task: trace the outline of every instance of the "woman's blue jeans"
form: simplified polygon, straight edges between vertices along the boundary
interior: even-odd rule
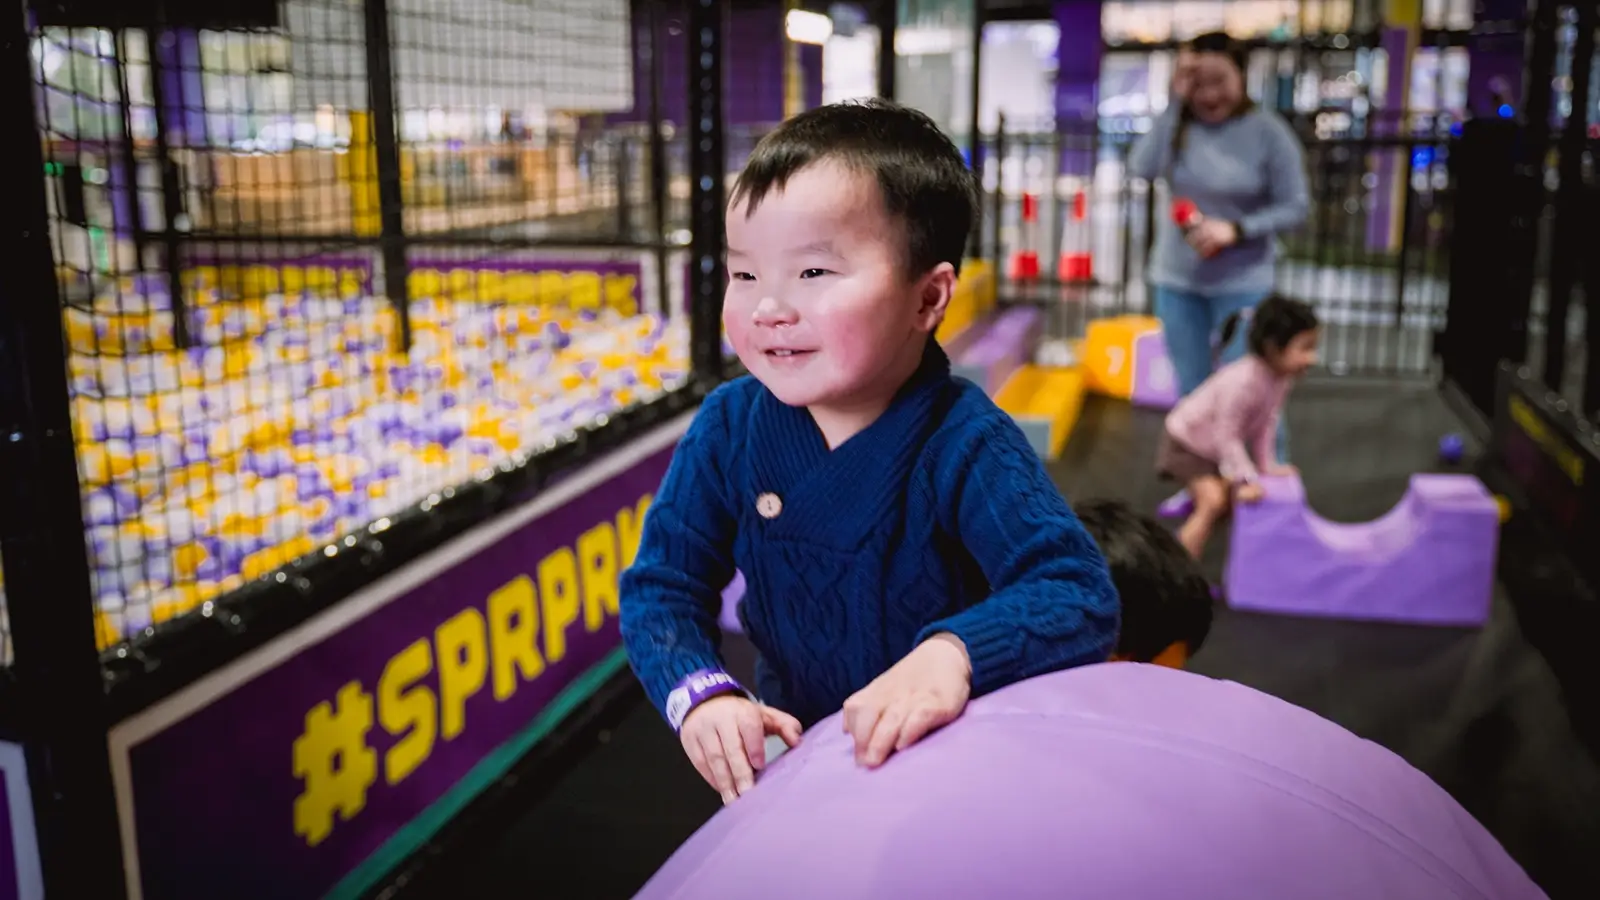
[[[1157,285],[1154,290],[1155,310],[1162,323],[1168,353],[1178,381],[1180,395],[1186,396],[1198,387],[1213,371],[1213,338],[1217,336],[1225,319],[1234,312],[1253,308],[1268,296],[1266,291],[1206,295]],[[1222,365],[1240,358],[1247,350],[1247,327],[1241,326],[1227,346],[1222,349],[1217,365]],[[1286,418],[1280,418],[1277,440],[1278,462],[1287,464],[1289,448]]]

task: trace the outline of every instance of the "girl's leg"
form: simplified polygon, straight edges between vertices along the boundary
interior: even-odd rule
[[[1243,293],[1219,295],[1212,299],[1212,324],[1213,334],[1218,333],[1225,319],[1234,312],[1255,308],[1268,294],[1261,292],[1243,292]],[[1224,365],[1242,357],[1248,351],[1247,328],[1241,326],[1233,339],[1221,352],[1219,364]],[[1284,464],[1289,462],[1288,451],[1289,447],[1287,417],[1280,418],[1276,442],[1277,462]]]
[[[1212,371],[1211,344],[1212,323],[1208,300],[1199,295],[1158,285],[1154,287],[1155,311],[1162,324],[1163,334],[1178,383],[1179,397],[1186,396],[1208,377]],[[1158,515],[1170,518],[1180,518],[1189,514],[1193,501],[1185,487],[1158,506]]]
[[[1196,561],[1200,560],[1215,524],[1228,511],[1230,498],[1228,485],[1220,476],[1206,475],[1192,480],[1188,488],[1194,500],[1194,509],[1177,534],[1178,540]]]

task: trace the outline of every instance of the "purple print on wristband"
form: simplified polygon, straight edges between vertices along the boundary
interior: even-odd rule
[[[727,693],[741,693],[745,691],[732,676],[723,671],[704,669],[695,672],[683,679],[667,696],[665,707],[668,722],[675,731],[680,730],[683,722],[689,712],[707,699]]]

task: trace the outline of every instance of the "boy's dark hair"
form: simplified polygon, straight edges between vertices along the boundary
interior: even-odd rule
[[[1247,341],[1249,352],[1264,358],[1271,352],[1281,352],[1298,334],[1319,328],[1320,322],[1313,308],[1308,303],[1273,294],[1258,304],[1250,314]],[[1224,320],[1219,338],[1219,347],[1226,347],[1231,341],[1245,315],[1236,311]]]
[[[905,262],[911,275],[923,274],[941,262],[950,262],[959,271],[978,208],[977,181],[954,144],[926,114],[880,98],[826,105],[799,114],[782,123],[758,143],[734,187],[730,199],[733,208],[744,202],[752,213],[772,188],[782,189],[787,181],[806,166],[830,158],[874,178],[880,189],[888,213],[904,223],[907,241]]]
[[[1115,652],[1118,656],[1140,662],[1150,662],[1174,644],[1182,643],[1190,654],[1199,650],[1209,634],[1213,616],[1211,588],[1196,563],[1171,533],[1151,517],[1140,515],[1124,502],[1102,499],[1074,505],[1076,514],[1106,559],[1122,605],[1121,628]]]

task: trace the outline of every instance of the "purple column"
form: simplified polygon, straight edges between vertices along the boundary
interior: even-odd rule
[[[137,185],[131,177],[122,154],[116,153],[106,161],[109,176],[107,187],[110,198],[112,221],[111,233],[117,238],[131,238],[135,222],[135,204],[137,197]]]
[[[163,108],[155,111],[167,133],[168,144],[172,147],[199,146],[208,138],[201,74],[202,70],[198,32],[191,29],[178,29],[166,33],[157,42],[155,52],[162,69]],[[211,136],[224,141],[232,140],[232,135]]]
[[[784,86],[784,9],[777,6],[766,8],[730,8],[725,20],[724,97],[724,120],[729,127],[781,121],[783,114]],[[686,9],[681,1],[664,6],[658,14],[660,25],[657,46],[662,72],[661,92],[662,118],[680,125],[688,114]],[[608,115],[605,120],[612,123],[644,121],[648,114],[649,72],[642,66],[635,65],[632,110]],[[820,104],[822,47],[801,47],[802,66],[805,70],[807,103]],[[639,45],[649,38],[647,18],[635,18],[632,36],[636,60]]]
[[[1098,86],[1101,74],[1102,42],[1101,24],[1102,6],[1100,0],[1056,0],[1052,7],[1059,34],[1056,56],[1057,72],[1055,96],[1056,131],[1064,135],[1060,172],[1065,175],[1089,176],[1093,170],[1093,136],[1098,116]]]
[[[1401,121],[1408,104],[1409,75],[1412,59],[1409,28],[1385,27],[1382,32],[1380,45],[1388,58],[1388,74],[1382,107],[1373,118],[1370,132],[1377,138],[1394,137],[1399,133]],[[1397,150],[1380,150],[1374,153],[1374,171],[1376,182],[1367,219],[1366,242],[1368,250],[1381,253],[1389,250],[1396,232],[1396,215],[1397,181],[1405,180],[1409,161],[1407,155]]]
[[[800,60],[804,85],[804,100],[807,110],[822,105],[823,87],[823,72],[824,48],[817,45],[801,45],[800,50]]]
[[[1525,56],[1525,33],[1526,3],[1522,0],[1480,0],[1475,15],[1474,28],[1467,45],[1470,61],[1467,88],[1467,110],[1471,116],[1494,117],[1516,109],[1522,99]]]

